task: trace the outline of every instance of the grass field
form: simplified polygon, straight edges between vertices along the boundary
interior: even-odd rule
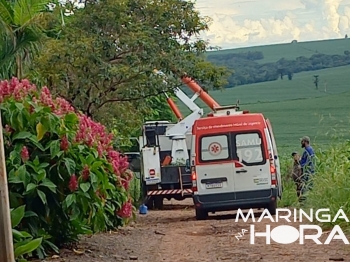
[[[226,105],[235,104],[238,98],[240,101],[241,109],[248,110],[252,112],[262,112],[272,123],[279,148],[282,153],[289,153],[297,148],[300,152],[299,138],[305,135],[310,136],[316,148],[324,148],[333,143],[332,136],[343,137],[350,138],[349,126],[350,122],[350,66],[340,67],[296,74],[291,82],[286,79],[236,87],[231,89],[226,89],[222,91],[213,91],[209,93],[214,99],[222,105]],[[319,90],[316,90],[313,81],[313,75],[318,74],[320,81]],[[195,101],[208,113],[210,109],[198,99]],[[186,107],[179,103],[179,108],[185,115],[189,113]],[[327,81],[327,93],[324,89],[324,82]]]
[[[282,58],[289,59],[294,59],[301,56],[309,57],[316,53],[322,53],[331,55],[340,54],[344,54],[345,49],[350,51],[350,39],[344,39],[340,39],[308,42],[292,43],[281,44],[262,46],[232,49],[228,49],[217,51],[208,52],[208,54],[222,54],[239,53],[243,53],[251,51],[260,51],[264,54],[264,59],[256,61],[260,63],[275,62]]]

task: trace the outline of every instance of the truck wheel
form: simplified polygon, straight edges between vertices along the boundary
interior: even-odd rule
[[[276,215],[277,204],[277,200],[273,200],[275,201],[270,202],[268,206],[268,210],[271,215]]]
[[[153,196],[149,198],[144,204],[147,206],[148,210],[152,210],[154,207],[154,198]],[[145,184],[143,181],[142,186],[142,194],[143,200],[147,199],[147,189]]]
[[[148,210],[150,210],[154,209],[154,197],[150,197],[148,201],[146,201],[145,205],[147,206]]]
[[[205,211],[201,209],[197,209],[197,207],[195,210],[196,220],[205,220],[208,216],[208,212]]]
[[[157,209],[162,210],[163,208],[163,196],[155,196],[154,199],[154,207]]]

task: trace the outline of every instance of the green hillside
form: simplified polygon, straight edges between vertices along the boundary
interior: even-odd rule
[[[242,107],[242,109],[247,109],[253,112],[262,112],[265,116],[269,118],[273,126],[279,149],[284,153],[289,153],[294,150],[300,148],[299,138],[305,135],[310,136],[315,147],[325,148],[333,143],[333,141],[340,141],[345,138],[350,139],[350,109],[349,105],[350,97],[350,92],[340,94],[308,99],[303,99],[288,101],[257,104]]]
[[[350,111],[349,100],[350,102],[350,66],[334,68],[296,74],[291,81],[287,79],[248,85],[241,86],[220,91],[212,91],[209,94],[222,105],[226,105],[235,104],[238,98],[240,101],[241,109],[264,113],[272,122],[279,147],[284,153],[299,147],[299,138],[304,135],[309,135],[312,139],[316,141],[318,146],[324,147],[330,144],[332,135],[341,136],[348,136]],[[313,74],[318,74],[320,79],[319,90],[316,90],[313,81]],[[207,112],[211,110],[198,98],[195,102]],[[186,115],[190,112],[182,103],[178,103],[181,111]],[[325,93],[325,81],[327,81],[327,89]]]
[[[344,50],[345,51],[350,49],[350,39],[344,39],[327,40],[306,42],[292,43],[281,44],[261,46],[249,47],[246,48],[228,49],[217,51],[207,52],[211,55],[220,54],[243,53],[261,51],[264,55],[264,59],[257,61],[261,63],[275,62],[282,58],[289,59],[294,59],[301,56],[310,57],[314,54],[321,53],[331,55],[339,54],[340,55],[344,54]]]

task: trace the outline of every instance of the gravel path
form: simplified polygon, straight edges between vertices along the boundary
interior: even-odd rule
[[[166,201],[162,211],[151,211],[145,216],[138,216],[137,220],[133,225],[114,232],[96,235],[82,240],[79,247],[78,252],[63,250],[59,258],[45,260],[49,261],[62,261],[66,262],[81,261],[87,262],[144,261],[194,262],[199,261],[264,261],[268,262],[279,261],[350,261],[350,246],[345,244],[340,240],[334,240],[328,245],[317,245],[310,240],[305,240],[305,245],[300,245],[298,241],[292,244],[278,244],[272,241],[270,245],[265,245],[265,238],[257,237],[255,245],[251,245],[249,241],[249,231],[237,241],[235,235],[244,229],[249,230],[249,223],[240,222],[236,223],[234,212],[211,214],[206,221],[196,221],[194,217],[194,211],[191,199],[179,202],[175,201]],[[256,231],[263,232],[269,220],[264,218],[265,221],[256,224]],[[324,242],[329,232],[325,232],[320,240]],[[283,224],[287,223],[280,222],[272,225],[271,230],[277,224]],[[296,227],[299,223],[289,223],[288,224]]]

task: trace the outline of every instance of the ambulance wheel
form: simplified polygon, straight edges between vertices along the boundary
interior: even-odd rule
[[[205,220],[208,216],[208,212],[205,211],[201,209],[197,209],[196,207],[195,212],[196,220]]]
[[[267,209],[268,209],[269,213],[272,215],[276,215],[277,204],[277,200],[273,200],[275,201],[270,202]]]
[[[155,209],[159,209],[159,210],[163,209],[163,196],[155,196],[154,199],[154,205]]]

